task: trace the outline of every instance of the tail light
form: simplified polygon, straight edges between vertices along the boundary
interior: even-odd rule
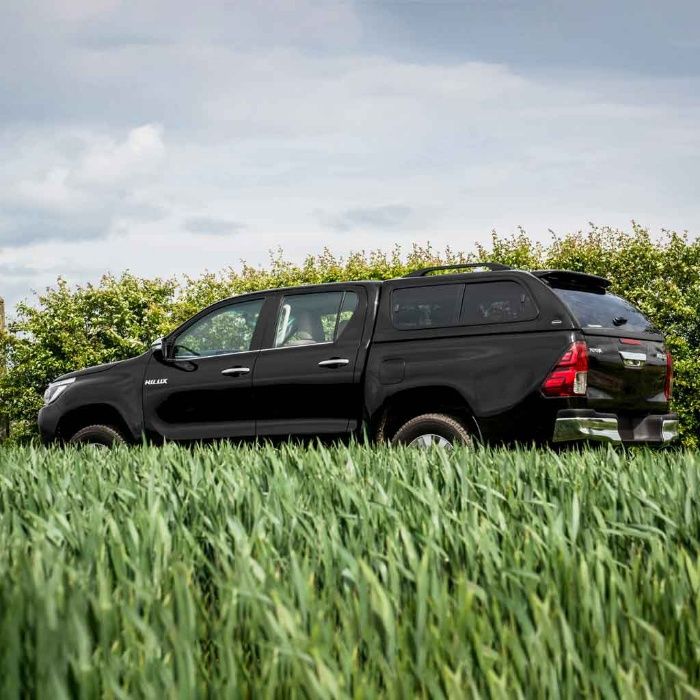
[[[664,394],[667,401],[671,400],[672,393],[673,377],[673,362],[671,354],[667,348],[666,353],[666,374],[664,388]]]
[[[561,357],[556,365],[549,374],[542,385],[542,391],[545,396],[556,397],[569,397],[586,395],[588,366],[588,352],[586,343],[582,341],[575,341]]]

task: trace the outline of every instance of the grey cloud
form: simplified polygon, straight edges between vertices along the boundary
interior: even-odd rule
[[[700,19],[700,5],[692,0],[667,3],[620,0],[615,3],[590,0],[584,3],[523,2],[512,1],[486,2],[374,2],[357,4],[358,12],[365,28],[365,44],[379,52],[410,57],[418,61],[451,63],[478,58],[485,61],[514,65],[527,69],[595,68],[611,72],[625,71],[661,75],[698,74],[700,70],[700,55],[697,51],[697,26]]]
[[[313,0],[268,0],[264,3],[202,3],[194,15],[191,3],[181,0],[151,0],[151,2],[119,6],[94,18],[80,27],[82,34],[99,38],[105,47],[132,44],[135,38],[139,44],[188,43],[214,43],[248,49],[263,46],[274,47],[296,45],[306,48],[345,45],[360,35],[360,25],[352,3],[330,3]]]
[[[237,233],[246,228],[246,225],[240,222],[202,216],[188,218],[184,223],[184,227],[188,232],[198,234],[221,235],[225,235]]]
[[[122,33],[107,32],[84,36],[78,36],[74,41],[74,46],[94,51],[108,51],[117,49],[138,48],[166,47],[172,45],[175,41],[165,38],[147,34],[133,33],[126,31]]]
[[[0,277],[4,280],[9,278],[16,279],[30,279],[42,274],[58,275],[69,273],[85,274],[87,272],[94,273],[99,273],[99,270],[79,264],[67,264],[64,260],[59,264],[53,264],[36,266],[22,263],[0,263]]]
[[[35,275],[36,270],[25,265],[19,264],[14,264],[0,263],[0,278],[4,279],[11,278],[29,278]]]
[[[120,220],[151,222],[163,219],[167,212],[162,208],[145,204],[124,204],[121,208],[113,203],[106,203],[103,208],[95,210],[64,213],[36,208],[21,207],[0,209],[0,248],[19,248],[50,241],[61,241],[68,242],[93,240],[103,238],[110,234],[113,224]]]
[[[192,4],[181,0],[126,4],[110,2],[83,17],[59,12],[49,4],[7,0],[16,7],[0,23],[0,43],[13,61],[0,62],[0,123],[12,124],[98,121],[120,126],[150,120],[166,121],[169,127],[200,127],[212,91],[227,90],[239,81],[236,68],[241,56],[263,57],[286,51],[335,53],[353,43],[361,30],[351,3],[328,3],[311,0],[277,0],[265,3],[204,3],[193,13]]]
[[[322,224],[340,232],[345,232],[360,228],[385,229],[396,229],[405,223],[412,214],[412,208],[402,205],[384,205],[383,206],[351,208],[334,215],[329,215],[323,212],[317,212],[317,216]]]
[[[85,214],[74,216],[26,208],[4,209],[0,221],[0,246],[6,248],[16,248],[52,240],[72,241],[93,239],[106,235],[105,225],[108,224],[109,216],[106,221],[99,217],[95,218]]]

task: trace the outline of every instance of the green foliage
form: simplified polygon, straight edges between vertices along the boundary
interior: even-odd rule
[[[42,404],[41,396],[47,384],[61,374],[84,367],[122,359],[139,354],[167,328],[172,326],[172,308],[177,287],[175,281],[145,280],[126,273],[120,277],[104,276],[98,285],[91,284],[73,289],[61,278],[53,288],[38,296],[34,304],[22,303],[18,305],[15,320],[9,324],[7,333],[0,335],[0,352],[4,355],[7,366],[0,379],[0,406],[11,421],[11,434],[16,437],[27,437],[36,433],[36,415]]]
[[[327,250],[298,264],[288,262],[278,250],[266,268],[257,268],[244,264],[240,270],[229,268],[217,273],[179,280],[141,280],[127,273],[118,278],[106,276],[96,285],[71,288],[62,280],[30,304],[20,304],[8,332],[0,341],[8,362],[8,370],[0,380],[0,405],[12,421],[12,435],[17,438],[33,436],[36,412],[41,404],[40,395],[48,381],[65,372],[88,365],[125,358],[144,351],[152,341],[209,304],[231,295],[274,287],[354,279],[388,279],[422,266],[491,259],[525,269],[564,268],[604,275],[613,281],[613,290],[635,303],[665,332],[676,363],[674,410],[679,410],[684,444],[698,447],[700,428],[700,242],[672,232],[664,232],[659,241],[651,238],[648,231],[634,224],[630,233],[593,225],[588,232],[553,237],[549,245],[534,244],[522,230],[507,239],[494,234],[490,246],[477,245],[473,252],[436,251],[429,246],[415,246],[404,256],[398,247],[389,252],[358,252],[342,259]]]
[[[0,460],[0,697],[184,697],[475,697],[494,698],[547,697],[700,698],[700,458],[695,452],[635,452],[629,460],[605,450],[563,454],[527,450],[427,451],[360,447],[321,449],[219,446],[204,448],[137,448],[112,451],[5,448]]]

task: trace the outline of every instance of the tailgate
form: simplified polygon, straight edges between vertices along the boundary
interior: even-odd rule
[[[589,365],[587,399],[592,408],[613,408],[631,411],[657,409],[665,409],[667,403],[664,391],[667,368],[667,359],[664,345],[662,341],[623,338],[598,334],[587,334],[584,330],[589,352]]]
[[[581,284],[563,284],[559,287],[555,281],[549,281],[555,293],[564,302],[584,334],[589,349],[589,365],[587,399],[592,408],[647,412],[651,410],[665,410],[667,406],[665,387],[667,371],[667,355],[662,336],[642,312],[625,299],[607,292],[603,286],[585,286]]]

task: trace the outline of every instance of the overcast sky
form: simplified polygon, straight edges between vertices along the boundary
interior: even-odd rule
[[[506,235],[521,225],[536,238],[586,227],[588,221],[627,228],[632,218],[655,229],[700,230],[700,3],[650,0],[487,0],[235,1],[0,0],[0,293],[11,304],[63,276],[76,283],[97,279],[105,270],[164,276],[266,261],[269,249],[281,246],[292,259],[328,246],[336,252],[423,242],[465,250],[495,229]]]

